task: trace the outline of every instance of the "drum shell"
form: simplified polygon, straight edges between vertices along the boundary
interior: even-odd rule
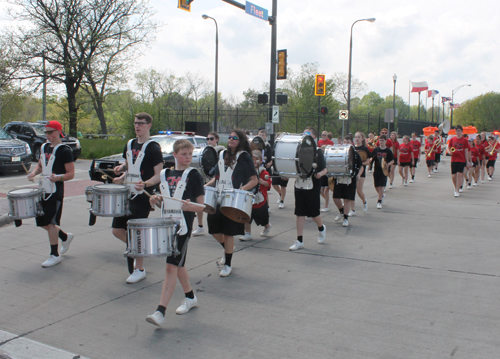
[[[9,216],[14,219],[17,220],[29,218],[33,218],[44,214],[42,207],[42,203],[43,191],[40,189],[32,188],[29,192],[25,190],[17,190],[9,191],[7,196],[9,204]]]
[[[96,216],[107,217],[122,217],[129,214],[129,204],[130,190],[128,186],[112,184],[108,184],[104,185],[97,185],[92,188],[92,200],[91,213]]]
[[[234,221],[240,223],[246,223],[250,222],[252,210],[253,201],[256,196],[252,193],[247,191],[235,189],[226,189],[222,191],[221,207],[221,211],[225,216]]]
[[[327,175],[335,177],[351,176],[352,172],[353,154],[351,150],[352,147],[340,147],[330,146],[325,149],[324,154],[326,165],[327,171]]]
[[[276,139],[274,150],[274,165],[276,172],[284,177],[291,178],[310,177],[314,171],[312,165],[316,159],[316,144],[311,136],[295,134],[285,134]],[[303,149],[300,148],[306,144],[307,146],[308,153],[303,153]],[[306,159],[301,164],[301,157]]]
[[[165,256],[169,256],[174,254],[178,254],[177,244],[175,240],[175,223],[172,219],[164,218],[156,218],[152,219],[132,219],[127,222],[127,235],[128,251],[127,256],[132,257]]]
[[[216,188],[212,187],[205,187],[205,192],[204,201],[205,207],[204,212],[205,212],[209,214],[213,214],[216,212],[216,208],[218,203],[218,192]]]
[[[86,201],[90,203],[92,203],[93,190],[93,186],[89,186],[85,188]]]

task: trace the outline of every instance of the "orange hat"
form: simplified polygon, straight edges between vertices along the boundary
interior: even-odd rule
[[[62,132],[62,126],[60,122],[52,120],[47,123],[45,127],[46,130],[55,130],[60,132],[61,137],[65,137],[64,136]]]

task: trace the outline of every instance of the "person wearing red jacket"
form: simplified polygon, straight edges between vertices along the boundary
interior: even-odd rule
[[[463,184],[463,175],[464,169],[469,167],[468,158],[469,160],[469,144],[467,140],[463,137],[463,127],[460,125],[456,125],[456,137],[452,138],[449,142],[448,147],[450,149],[451,157],[451,167],[452,181],[454,185],[454,196],[459,198],[459,193],[463,191],[461,188]]]
[[[414,182],[416,169],[417,167],[417,163],[420,162],[420,154],[421,142],[417,137],[416,132],[412,132],[410,144],[412,145],[413,149],[413,158],[414,156],[411,166],[411,176],[412,176],[409,182],[412,183]]]
[[[408,185],[408,181],[409,169],[413,160],[413,148],[410,142],[410,137],[406,134],[403,138],[403,144],[400,145],[399,150],[398,156],[399,173],[402,178],[402,182],[406,187]]]
[[[488,176],[488,180],[490,181],[492,180],[495,168],[494,168],[497,157],[497,155],[500,150],[500,144],[495,138],[492,134],[488,138],[488,145],[485,149],[486,154],[489,156],[486,165],[487,172]]]
[[[393,131],[390,135],[390,139],[387,141],[391,143],[391,147],[389,147],[393,153],[395,161],[393,165],[392,165],[390,169],[389,180],[389,188],[391,189],[393,186],[394,179],[397,165],[398,165],[397,161],[399,150],[400,145],[397,139],[397,132]]]
[[[443,140],[441,136],[440,137],[440,132],[437,130],[435,130],[434,133],[434,139],[437,144],[436,145],[437,152],[435,153],[435,157],[434,168],[433,172],[436,173],[438,172],[438,165],[440,162],[442,150],[442,146]]]
[[[436,143],[433,135],[429,135],[425,145],[426,162],[428,171],[428,177],[430,178],[433,171],[434,163],[435,159],[435,155],[437,151],[436,147]]]

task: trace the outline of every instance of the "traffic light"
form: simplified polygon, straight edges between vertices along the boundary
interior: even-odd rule
[[[325,75],[321,74],[316,74],[315,77],[315,95],[318,96],[325,96],[326,92],[326,86],[325,79]]]
[[[191,3],[195,0],[178,0],[178,8],[186,11],[190,12],[191,8]]]
[[[267,104],[268,102],[268,95],[266,94],[258,94],[258,104]]]
[[[279,50],[277,51],[278,55],[278,68],[277,79],[279,80],[288,78],[287,77],[287,50]]]
[[[324,106],[323,105],[320,109],[321,114],[323,115],[327,115],[328,113],[328,108]]]

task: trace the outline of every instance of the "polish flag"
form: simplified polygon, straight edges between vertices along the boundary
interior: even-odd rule
[[[428,85],[426,81],[422,81],[424,82],[411,82],[411,92],[420,92],[428,90]]]

